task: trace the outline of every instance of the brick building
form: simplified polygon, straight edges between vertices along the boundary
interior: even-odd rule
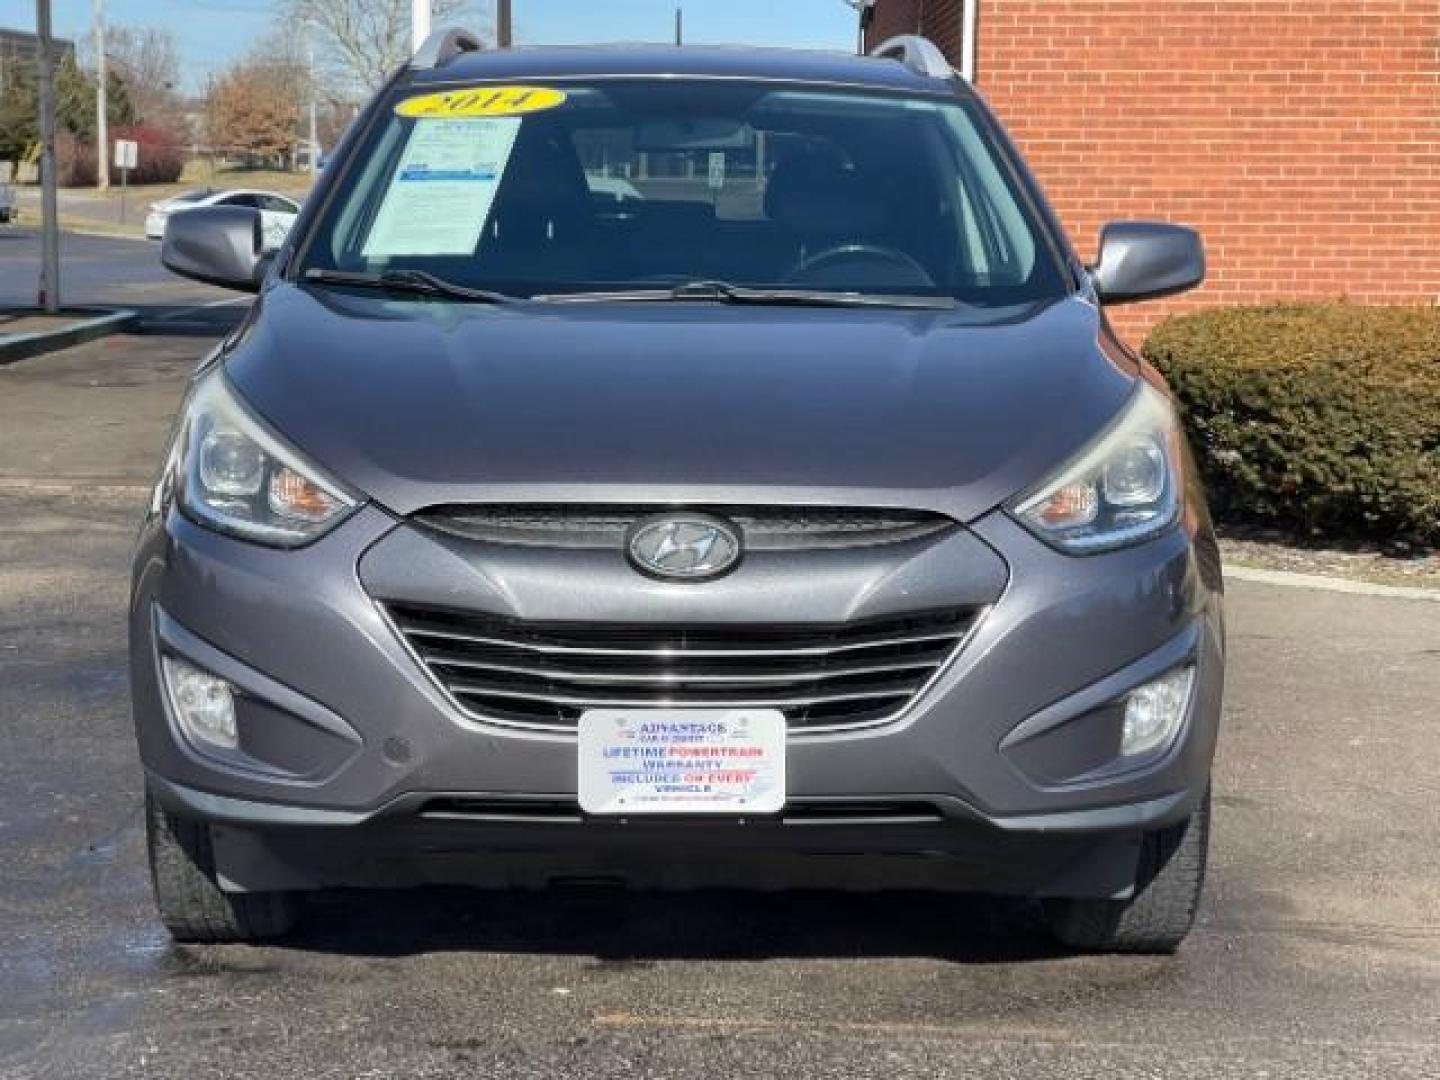
[[[1134,341],[1168,312],[1201,304],[1316,297],[1387,303],[1440,301],[1440,0],[880,0],[868,36],[872,45],[896,33],[925,32],[968,72],[1020,144],[1084,256],[1092,255],[1098,227],[1109,218],[1150,217],[1192,223],[1205,234],[1210,260],[1210,279],[1200,291],[1174,300],[1117,309],[1116,322]]]
[[[39,39],[35,34],[25,31],[0,28],[0,77],[11,65],[25,65],[33,67],[38,47]],[[57,64],[65,55],[73,55],[75,48],[73,42],[66,39],[52,38],[52,54]]]

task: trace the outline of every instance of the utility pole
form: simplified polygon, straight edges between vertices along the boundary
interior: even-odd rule
[[[678,47],[683,45],[683,8],[678,4],[675,13],[675,45]]]
[[[97,87],[97,189],[103,192],[108,190],[110,183],[109,175],[108,120],[108,83],[105,35],[105,0],[94,0],[93,7],[94,18],[93,31],[96,55]]]
[[[315,25],[307,23],[307,32],[310,92],[309,99],[308,121],[309,131],[309,152],[308,157],[309,171],[313,176],[318,170],[319,145],[318,140],[318,120],[316,56],[314,36],[315,36]]]
[[[513,47],[513,21],[512,0],[496,0],[496,35],[498,48],[507,49]]]
[[[857,36],[857,54],[862,55],[867,54],[866,41],[867,32],[874,18],[874,10],[877,0],[842,0],[849,6],[857,12],[858,19]]]
[[[412,52],[418,52],[421,46],[430,35],[431,31],[432,15],[431,0],[412,0]]]
[[[54,52],[50,0],[36,0],[38,45],[37,54],[40,117],[42,152],[40,161],[42,188],[42,235],[41,302],[46,313],[57,314],[60,307],[59,237],[55,150],[56,110],[54,88]]]

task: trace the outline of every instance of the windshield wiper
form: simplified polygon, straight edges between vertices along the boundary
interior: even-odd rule
[[[344,285],[442,297],[470,302],[499,304],[513,302],[516,298],[505,293],[463,286],[422,270],[414,269],[393,269],[378,273],[357,272],[312,268],[306,270],[302,276],[304,281],[325,284]]]
[[[693,281],[662,289],[640,289],[547,294],[533,297],[538,300],[560,303],[707,301],[726,303],[782,306],[889,307],[947,310],[957,306],[953,297],[939,297],[781,288],[752,288],[716,281]]]

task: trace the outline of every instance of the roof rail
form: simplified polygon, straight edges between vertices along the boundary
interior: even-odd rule
[[[951,79],[957,77],[957,72],[941,50],[930,39],[917,35],[900,35],[886,40],[870,51],[870,57],[898,60],[915,73],[932,78]]]
[[[444,66],[456,56],[481,49],[481,40],[474,34],[459,27],[434,31],[424,42],[411,59],[410,66],[415,69],[422,70],[436,69]]]

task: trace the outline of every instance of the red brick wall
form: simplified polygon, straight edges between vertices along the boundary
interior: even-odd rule
[[[1346,296],[1364,302],[1434,302],[1440,298],[1440,0],[980,0],[977,84],[1011,129],[1083,254],[1090,258],[1100,224],[1111,218],[1148,217],[1188,222],[1203,230],[1211,271],[1205,288],[1181,298],[1115,310],[1116,324],[1135,341],[1166,313],[1206,303],[1239,303],[1262,299]],[[876,28],[907,32],[921,20],[958,55],[958,20],[937,0],[882,0]]]
[[[873,20],[867,33],[867,44],[872,47],[882,41],[898,34],[919,32],[921,28],[921,0],[880,0],[873,15]]]
[[[963,0],[879,0],[868,39],[872,46],[892,36],[910,33],[923,32],[940,46],[959,68]]]

